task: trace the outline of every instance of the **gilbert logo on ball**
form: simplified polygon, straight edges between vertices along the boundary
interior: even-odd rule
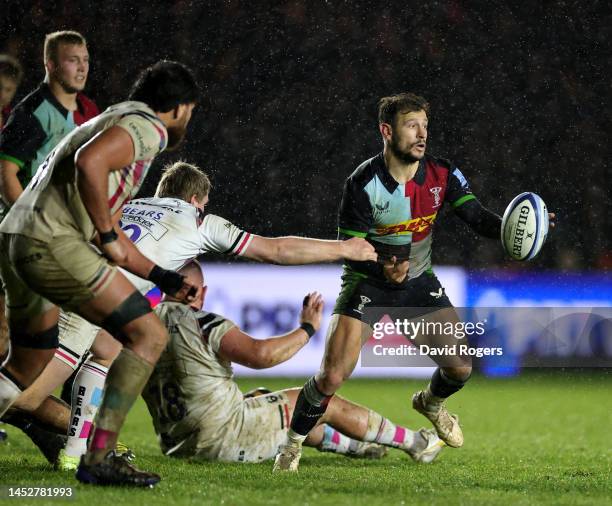
[[[547,237],[549,226],[549,220],[547,208],[542,199],[536,193],[526,192],[515,197],[506,209],[502,221],[501,236],[502,244],[506,252],[515,260],[523,261],[533,259],[541,249]]]

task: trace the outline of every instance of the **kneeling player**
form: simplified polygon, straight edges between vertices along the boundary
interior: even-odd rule
[[[204,288],[202,300],[193,301],[188,307],[168,297],[154,310],[170,331],[170,340],[143,392],[164,454],[177,457],[198,457],[203,459],[233,462],[256,462],[273,458],[284,440],[299,391],[295,387],[246,400],[233,379],[231,363],[235,362],[256,369],[268,368],[288,360],[302,348],[320,325],[323,303],[320,295],[313,293],[306,300],[301,315],[301,326],[285,335],[263,340],[253,339],[224,317],[200,310],[205,292]],[[322,450],[356,456],[377,456],[381,445],[405,450],[416,462],[432,462],[444,445],[434,431],[422,429],[415,432],[395,424],[375,412],[336,396],[331,401],[325,415],[306,440],[306,444]],[[203,280],[199,265],[193,262],[179,271],[195,284],[202,284]]]

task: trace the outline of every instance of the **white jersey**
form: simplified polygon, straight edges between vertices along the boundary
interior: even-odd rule
[[[133,200],[124,206],[120,225],[123,230],[145,256],[164,269],[177,270],[191,260],[204,253],[213,252],[231,255],[243,255],[247,250],[253,235],[242,230],[223,218],[210,214],[206,215],[202,223],[198,227],[197,209],[192,205],[182,200],[174,198],[144,198]],[[148,292],[154,285],[150,282],[129,273],[123,272],[142,294]]]

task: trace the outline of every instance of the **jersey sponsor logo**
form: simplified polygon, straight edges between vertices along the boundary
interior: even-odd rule
[[[442,190],[442,187],[434,187],[430,189],[430,191],[434,197],[434,203],[433,207],[439,207],[441,203],[441,199],[440,195]]]
[[[396,234],[406,234],[414,232],[418,232],[420,233],[428,231],[433,224],[436,217],[437,213],[427,216],[414,218],[397,224],[383,225],[376,228],[376,234],[380,236]]]

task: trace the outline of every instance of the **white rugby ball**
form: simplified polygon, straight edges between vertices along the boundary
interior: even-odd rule
[[[549,226],[549,218],[546,204],[536,193],[525,192],[514,198],[505,210],[502,221],[501,236],[502,244],[506,252],[515,260],[524,261],[533,259],[540,251],[547,237]]]

